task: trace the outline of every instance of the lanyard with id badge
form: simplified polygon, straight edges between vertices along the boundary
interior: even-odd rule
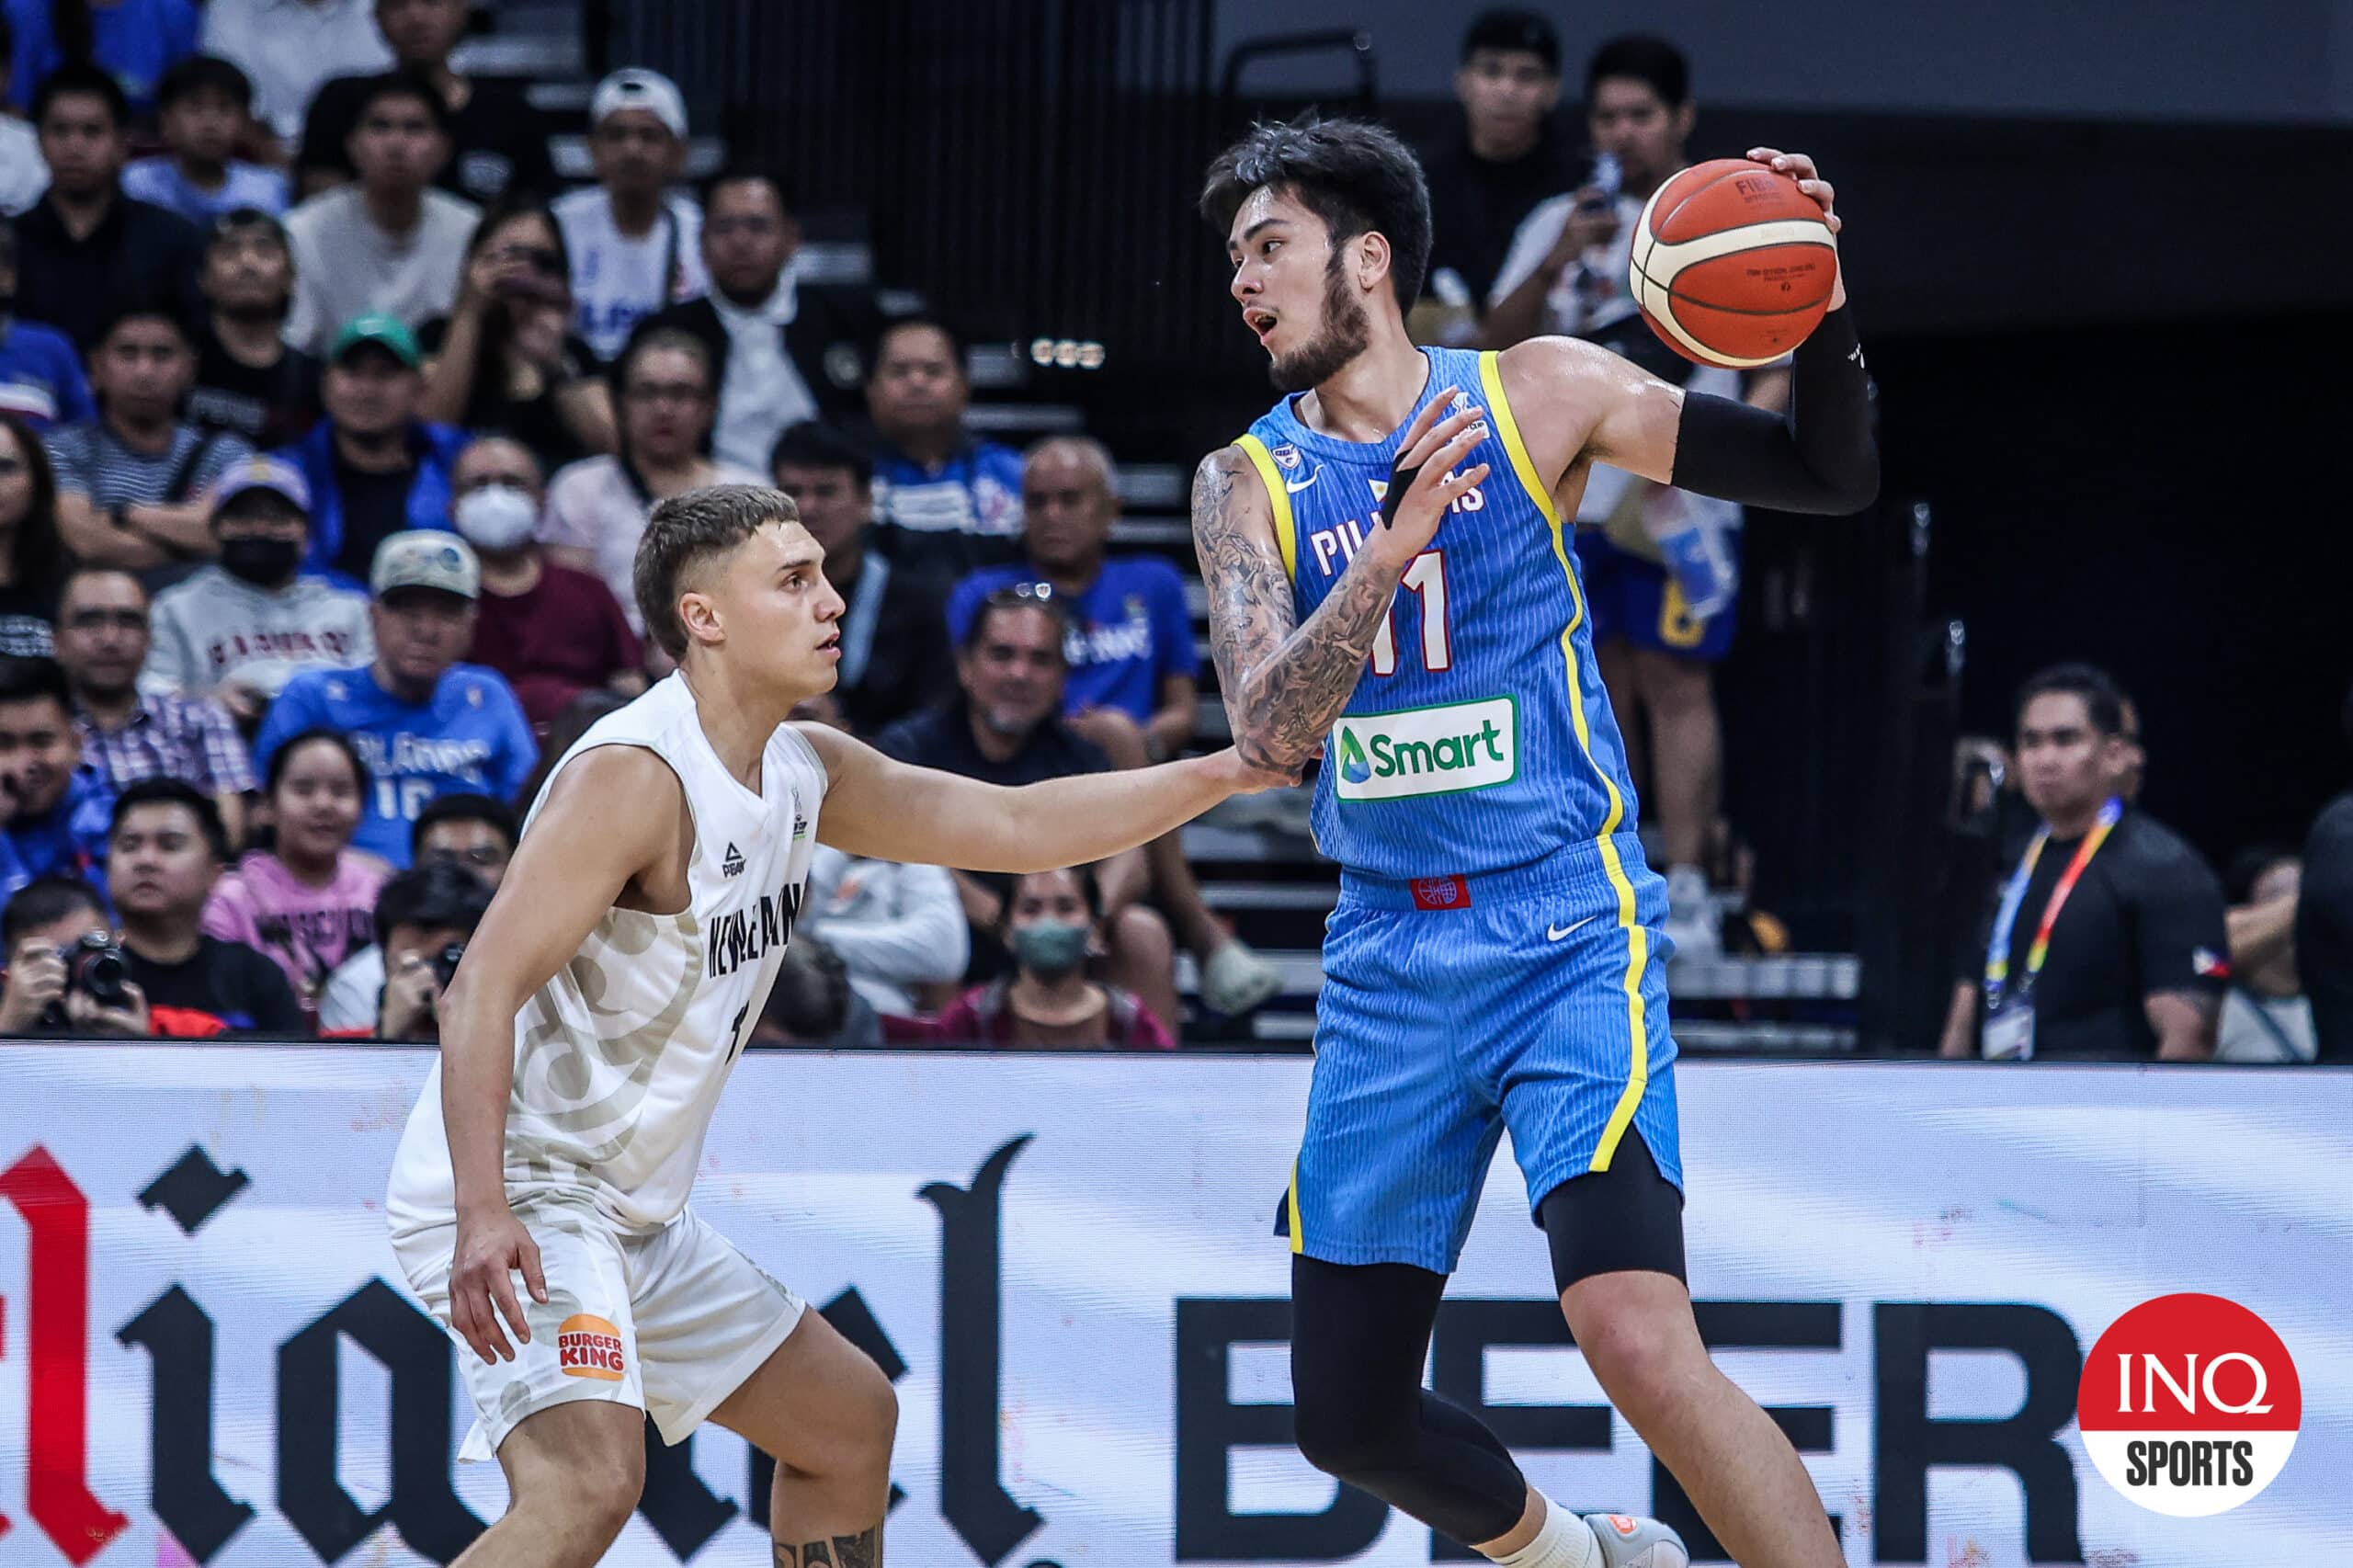
[[[2047,826],[2036,835],[2005,891],[1993,925],[1984,973],[1986,1017],[1981,1039],[1982,1054],[1986,1060],[2022,1061],[2034,1057],[2033,987],[2046,961],[2052,931],[2075,886],[2122,815],[2121,801],[2112,798],[2104,804],[2091,829],[2053,886],[2028,950],[2024,969],[2015,992],[2007,988],[2016,923],[2035,869],[2050,836]]]

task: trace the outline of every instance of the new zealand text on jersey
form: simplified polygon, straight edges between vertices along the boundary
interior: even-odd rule
[[[1345,567],[1363,542],[1367,528],[1374,526],[1373,517],[1347,519],[1332,526],[1314,529],[1309,536],[1309,542],[1321,575],[1329,576]],[[1449,515],[1481,511],[1486,504],[1482,486],[1474,486],[1449,505]],[[1388,481],[1376,479],[1368,481],[1376,506],[1385,497]]]
[[[728,975],[745,964],[758,961],[770,949],[789,943],[802,899],[802,887],[792,884],[777,894],[763,894],[756,907],[724,912],[715,917],[707,939],[707,976],[715,979]]]

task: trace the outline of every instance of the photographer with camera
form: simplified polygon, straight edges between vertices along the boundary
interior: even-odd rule
[[[154,1035],[181,1038],[207,1038],[232,1032],[279,1039],[305,1039],[314,1032],[284,973],[272,960],[249,946],[204,935],[201,912],[230,856],[224,826],[213,801],[182,780],[153,778],[129,786],[116,801],[109,843],[110,886],[120,922],[128,974],[148,999]]]
[[[130,980],[126,957],[117,942],[101,896],[88,882],[69,876],[52,875],[34,879],[0,913],[0,949],[6,953],[5,990],[0,990],[0,1037],[145,1037],[153,1031],[144,993]]]
[[[428,859],[415,869],[397,874],[386,882],[376,904],[376,924],[387,974],[379,1001],[373,1038],[388,1040],[434,1041],[438,1040],[440,998],[449,983],[466,945],[488,907],[492,890],[486,882],[463,867],[442,859]]]

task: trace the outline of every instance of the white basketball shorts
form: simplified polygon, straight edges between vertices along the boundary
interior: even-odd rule
[[[538,1411],[580,1399],[629,1404],[651,1415],[667,1443],[679,1443],[787,1340],[805,1309],[804,1302],[688,1210],[660,1232],[637,1236],[615,1230],[585,1198],[540,1194],[520,1200],[516,1210],[539,1248],[549,1301],[535,1303],[518,1276],[513,1280],[532,1335],[529,1344],[515,1344],[512,1326],[499,1317],[517,1358],[486,1363],[460,1338],[457,1355],[480,1416],[459,1457],[488,1460],[520,1421]],[[413,1290],[447,1330],[455,1222],[396,1234],[392,1244]]]

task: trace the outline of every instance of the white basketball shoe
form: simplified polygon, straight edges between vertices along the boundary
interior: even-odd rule
[[[1688,1550],[1676,1531],[1655,1519],[1617,1514],[1597,1513],[1585,1516],[1585,1522],[1599,1541],[1602,1568],[1689,1568]]]

